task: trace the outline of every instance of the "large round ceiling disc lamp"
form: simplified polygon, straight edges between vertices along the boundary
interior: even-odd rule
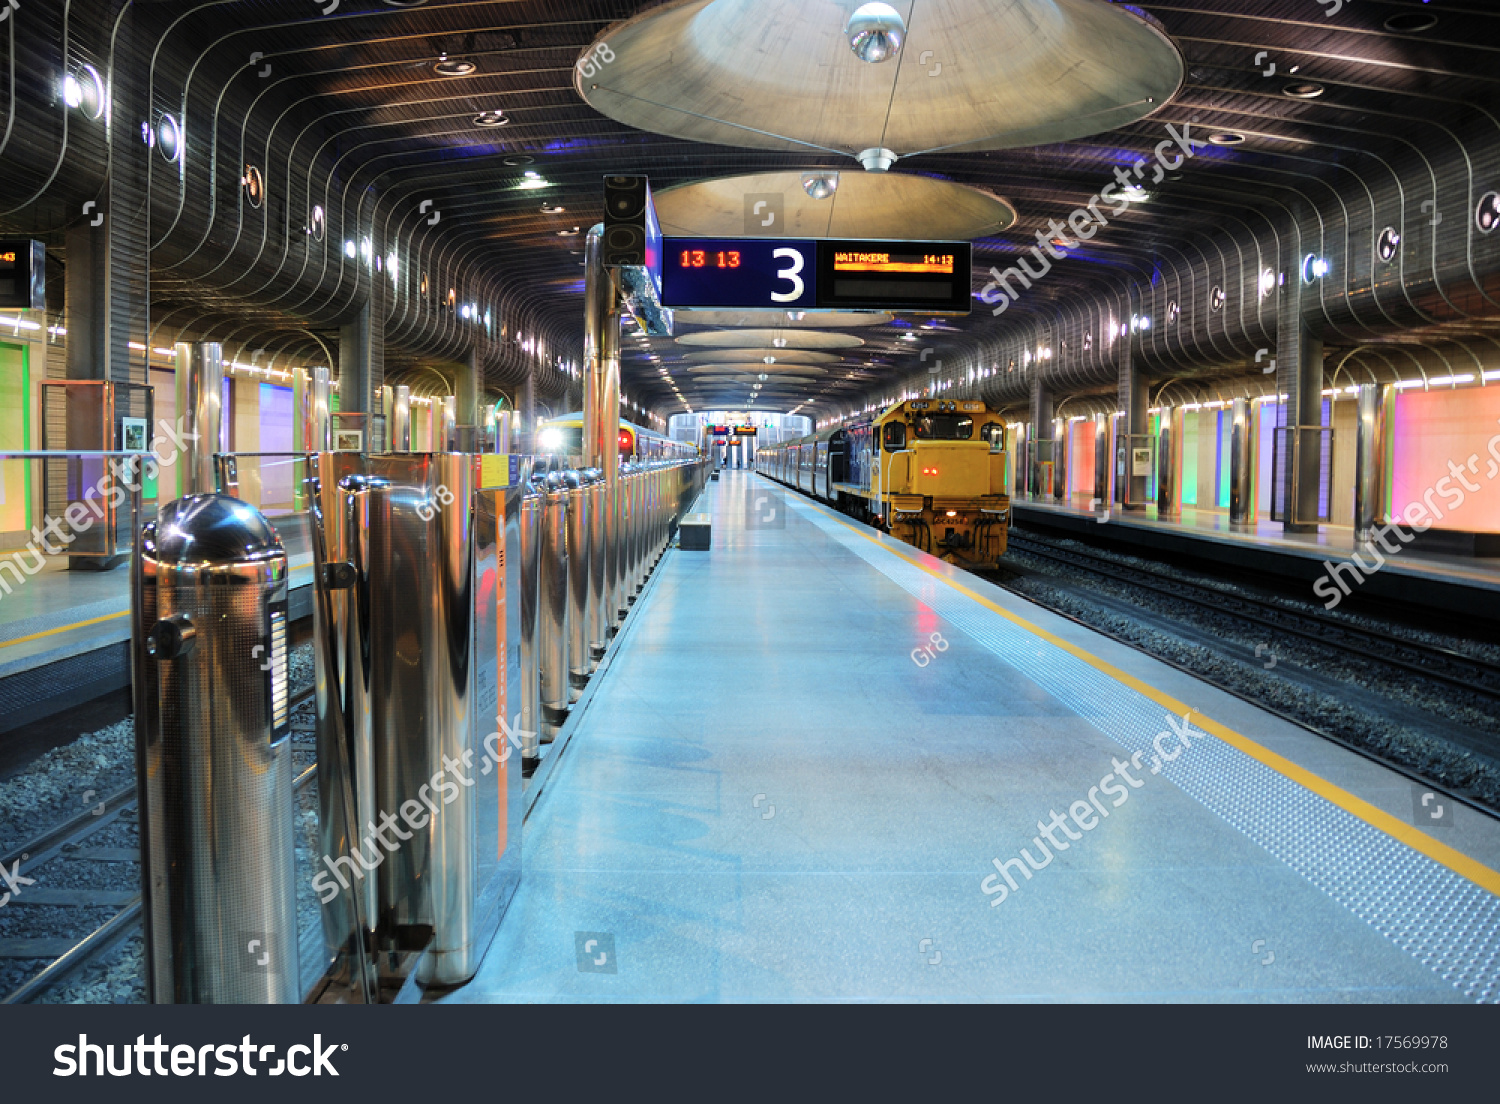
[[[1017,221],[1011,204],[979,188],[930,177],[899,173],[848,173],[840,175],[836,193],[824,200],[813,197],[803,183],[809,172],[770,172],[699,181],[664,189],[653,194],[658,217],[664,235],[691,237],[824,237],[875,240],[937,240],[970,241],[999,234]],[[756,197],[780,196],[778,216],[769,226],[747,214]]]
[[[678,325],[699,325],[726,328],[732,327],[797,329],[804,328],[845,328],[884,325],[892,321],[894,316],[888,312],[825,311],[789,312],[778,310],[678,309],[674,313]]]
[[[796,350],[817,350],[855,348],[865,344],[861,338],[851,335],[813,330],[787,330],[728,329],[730,330],[698,332],[680,335],[676,340],[679,345],[714,348],[744,348],[770,346],[773,351],[771,355],[781,355]]]
[[[614,58],[606,67],[574,66],[575,88],[600,113],[638,130],[724,146],[847,156],[880,173],[897,160],[928,152],[995,150],[1066,142],[1129,125],[1155,112],[1175,96],[1186,74],[1178,48],[1151,17],[1130,6],[1090,0],[951,0],[925,5],[907,27],[914,4],[807,3],[803,0],[671,0],[607,30],[584,51],[583,58],[606,46]],[[890,8],[898,18],[861,22],[855,15],[869,8]]]
[[[764,364],[766,356],[773,357],[775,366],[779,368],[788,365],[816,365],[837,363],[841,358],[833,353],[808,350],[779,350],[769,347],[715,348],[696,350],[687,354],[683,359],[691,364],[739,364],[752,363],[757,365],[756,371],[767,370],[758,366]]]

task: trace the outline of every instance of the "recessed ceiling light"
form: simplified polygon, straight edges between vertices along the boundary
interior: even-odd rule
[[[1429,12],[1412,12],[1393,15],[1387,18],[1384,22],[1385,29],[1402,33],[1415,33],[1430,29],[1439,22],[1439,17]]]
[[[512,155],[503,159],[505,165],[513,167],[535,163],[536,159],[533,155]]]
[[[474,124],[480,127],[493,128],[508,125],[510,121],[502,111],[496,110],[482,112],[474,117]]]
[[[1211,310],[1216,311],[1220,310],[1224,305],[1226,301],[1226,294],[1221,286],[1216,285],[1211,289],[1210,298],[1210,304]]]
[[[579,235],[580,231],[580,228],[576,226],[570,229],[566,229],[557,231],[557,235],[567,237]]]
[[[1312,82],[1298,82],[1284,86],[1283,93],[1288,97],[1308,100],[1320,97],[1325,90],[1323,85]]]
[[[1208,137],[1211,143],[1222,146],[1232,146],[1244,143],[1246,139],[1244,134],[1226,131],[1212,134]]]
[[[540,211],[545,214],[556,214],[565,212],[565,208],[560,205],[551,205],[543,204]]]
[[[463,77],[474,74],[478,67],[472,62],[461,59],[449,59],[445,58],[434,64],[434,71],[444,77]]]

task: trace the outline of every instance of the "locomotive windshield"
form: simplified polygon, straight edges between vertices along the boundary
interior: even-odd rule
[[[914,421],[914,431],[917,438],[924,440],[971,440],[973,429],[973,417],[954,414],[922,414]]]

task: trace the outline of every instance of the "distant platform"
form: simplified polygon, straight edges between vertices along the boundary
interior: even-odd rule
[[[4,577],[12,592],[0,592],[0,734],[61,710],[130,686],[129,560],[107,571],[70,570],[67,556],[55,556],[22,584],[15,584],[8,571]],[[304,514],[272,519],[282,536],[291,562],[291,615],[294,620],[311,615],[312,568]]]
[[[1347,563],[1355,553],[1352,530],[1322,525],[1316,533],[1284,533],[1280,524],[1262,520],[1252,527],[1231,526],[1226,513],[1184,507],[1178,519],[1158,520],[1154,505],[1142,511],[1124,511],[1113,503],[1108,511],[1089,510],[1088,501],[1078,497],[1070,503],[1013,498],[1016,523],[1040,525],[1086,537],[1101,533],[1107,525],[1109,539],[1125,545],[1211,558],[1238,567],[1251,568],[1313,583],[1327,573],[1326,563]],[[1360,594],[1500,620],[1500,559],[1439,554],[1402,545],[1397,537],[1389,537],[1387,542],[1402,549],[1396,554],[1382,553],[1383,563],[1359,587]],[[1361,562],[1374,568],[1381,562],[1367,550],[1361,550]]]
[[[694,508],[712,514],[712,550],[668,552],[635,608],[526,821],[523,882],[475,982],[437,999],[447,1003],[571,1001],[926,1001],[1459,1002],[1500,1001],[1500,822],[1466,807],[1447,807],[1434,825],[1410,780],[1160,662],[888,538],[752,473],[725,470]]]

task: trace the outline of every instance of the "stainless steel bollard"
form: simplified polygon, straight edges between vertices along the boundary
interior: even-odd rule
[[[567,537],[567,490],[562,473],[554,472],[547,475],[544,511],[542,515],[539,584],[539,611],[538,644],[542,728],[540,742],[549,743],[566,720],[569,706],[568,673],[569,669],[567,615],[569,600],[569,563]]]
[[[589,481],[587,490],[589,501],[588,517],[589,577],[589,659],[591,672],[596,669],[608,646],[607,593],[608,568],[606,539],[608,491],[603,472],[595,467],[587,470]]]
[[[472,977],[520,880],[521,779],[504,732],[518,724],[519,647],[520,486],[507,486],[498,469],[472,453],[365,455],[340,452],[319,455],[318,573],[329,580],[318,609],[318,647],[325,669],[318,682],[320,794],[343,786],[326,773],[338,760],[331,746],[344,738],[352,748],[354,829],[320,817],[322,857],[313,884],[324,906],[325,934],[335,947],[344,939],[339,891],[354,889],[365,903],[366,944],[379,952],[425,950],[414,974],[421,985],[451,986]]]
[[[533,482],[527,485],[521,504],[520,530],[521,550],[520,583],[520,644],[521,648],[520,729],[523,760],[536,761],[539,756],[539,734],[541,730],[540,679],[538,641],[539,583],[542,515],[544,508],[544,492]]]
[[[633,473],[633,466],[628,463],[621,465],[617,483],[615,510],[616,524],[613,542],[614,584],[612,601],[616,626],[628,613],[631,590],[629,585],[630,557],[631,484],[629,479]]]
[[[255,507],[228,496],[204,493],[168,503],[143,531],[141,555],[142,587],[133,631],[147,693],[159,695],[159,706],[137,735],[147,994],[152,1003],[297,1003],[301,1001],[294,851],[295,813],[287,680],[288,560],[275,531]]]
[[[564,473],[567,503],[567,541],[569,560],[568,652],[569,660],[569,702],[578,701],[591,673],[590,650],[589,596],[591,584],[589,514],[589,478],[585,472],[570,471]]]

